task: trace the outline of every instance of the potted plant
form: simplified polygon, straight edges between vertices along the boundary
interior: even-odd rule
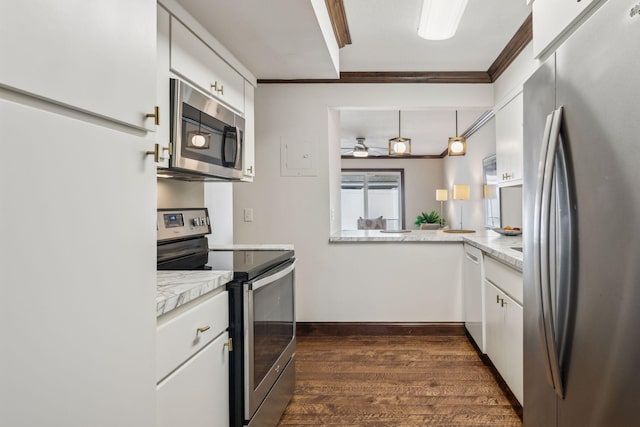
[[[441,219],[439,214],[435,211],[432,211],[428,213],[423,212],[419,215],[417,217],[414,224],[422,229],[439,229],[441,225]]]

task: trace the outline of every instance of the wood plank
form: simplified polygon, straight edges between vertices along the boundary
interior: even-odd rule
[[[348,24],[344,7],[343,0],[325,0],[326,5],[332,25],[337,44],[339,48],[352,43],[348,26]]]
[[[354,83],[358,84],[369,83],[432,83],[436,84],[449,83],[458,84],[467,83],[471,84],[486,83],[491,83],[491,79],[488,73],[484,71],[445,71],[431,72],[427,71],[423,72],[375,72],[340,72],[340,79],[292,79],[288,80],[276,79],[258,79],[258,84],[295,84],[318,83]]]
[[[463,323],[456,322],[418,323],[363,322],[296,322],[296,334],[300,336],[378,336],[416,335],[447,336],[464,336],[466,332]]]
[[[532,39],[533,34],[532,23],[532,14],[529,15],[518,30],[486,72],[488,73],[492,82],[496,81],[499,76],[506,70],[520,53]]]
[[[365,426],[369,427],[410,426],[521,426],[522,422],[510,396],[505,393],[495,379],[492,367],[484,363],[467,336],[431,335],[385,336],[341,336],[299,335],[296,353],[296,387],[294,396],[282,417],[278,426]]]

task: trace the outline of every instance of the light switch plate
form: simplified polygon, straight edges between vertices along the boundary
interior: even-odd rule
[[[247,222],[252,222],[254,219],[253,213],[253,209],[251,208],[244,208],[244,221]]]

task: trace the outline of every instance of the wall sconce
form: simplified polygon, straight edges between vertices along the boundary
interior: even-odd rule
[[[465,184],[453,185],[453,200],[460,200],[462,201],[470,199],[470,186]],[[463,205],[461,202],[460,206],[461,210],[460,219],[460,229],[455,229],[445,230],[445,232],[454,233],[472,233],[476,230],[467,230],[463,229],[463,219],[462,221],[463,213]]]
[[[466,138],[458,136],[458,114],[457,109],[455,113],[456,131],[456,136],[448,138],[448,156],[462,156],[466,154]]]
[[[398,137],[390,139],[389,140],[388,152],[389,156],[394,156],[398,157],[411,155],[411,139],[401,137],[401,111],[398,112],[399,117],[398,122],[399,124]]]
[[[440,221],[441,228],[444,224],[443,207],[443,202],[448,200],[448,190],[446,189],[437,189],[436,192],[436,200],[441,202],[441,210],[440,214],[441,222]]]

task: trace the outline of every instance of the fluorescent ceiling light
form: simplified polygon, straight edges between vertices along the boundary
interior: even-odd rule
[[[459,23],[469,0],[423,0],[423,4],[418,31],[418,35],[424,39],[433,40],[443,40],[448,39],[454,36],[458,27]]]

